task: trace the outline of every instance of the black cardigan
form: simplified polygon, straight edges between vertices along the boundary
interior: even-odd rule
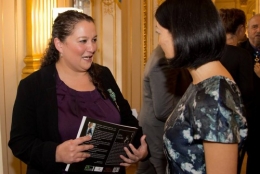
[[[11,132],[10,133],[10,139],[8,144],[14,155],[25,163],[27,164],[27,174],[53,173],[51,174],[60,173],[65,168],[66,164],[55,162],[56,147],[61,143],[61,140],[58,129],[58,109],[56,93],[56,76],[57,72],[54,63],[37,71],[20,81],[18,88],[17,94],[13,109]],[[106,67],[97,64],[95,65],[101,67],[100,79],[107,95],[114,105],[118,104],[121,120],[121,124],[130,126],[134,126],[140,128],[134,142],[135,147],[140,146],[140,138],[142,134],[142,130],[138,125],[138,121],[132,114],[132,112],[128,102],[124,98],[110,70]],[[116,94],[116,104],[110,97],[106,89],[110,89]]]

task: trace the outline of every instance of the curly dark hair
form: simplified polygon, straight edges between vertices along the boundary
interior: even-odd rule
[[[69,35],[71,35],[74,29],[75,25],[82,21],[94,22],[94,19],[90,16],[84,13],[73,10],[69,10],[59,14],[57,18],[56,18],[52,27],[52,34],[47,48],[45,51],[41,60],[41,68],[57,62],[59,59],[59,52],[56,48],[54,44],[54,39],[57,38],[62,42],[64,42]],[[100,71],[100,67],[95,65],[93,62],[91,66],[87,71],[90,75],[92,79],[93,84],[96,86],[98,91],[102,94],[103,98],[107,98],[106,94],[103,87],[100,79],[99,78]]]

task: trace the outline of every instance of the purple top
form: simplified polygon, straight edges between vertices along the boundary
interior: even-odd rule
[[[57,75],[56,83],[56,87],[58,106],[58,127],[62,142],[71,139],[75,139],[83,116],[85,116],[100,120],[111,122],[119,124],[121,120],[119,112],[110,99],[103,99],[101,95],[97,89],[90,91],[77,91],[68,87]]]

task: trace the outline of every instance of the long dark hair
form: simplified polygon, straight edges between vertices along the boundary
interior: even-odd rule
[[[218,12],[211,0],[166,0],[160,5],[156,11],[155,16],[156,19],[160,25],[168,30],[171,34],[173,39],[175,56],[171,59],[171,63],[173,67],[178,68],[182,67],[195,69],[204,64],[212,61],[220,59],[225,46],[226,38],[225,31],[221,20]]]

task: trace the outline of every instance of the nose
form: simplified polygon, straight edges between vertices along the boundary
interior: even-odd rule
[[[91,52],[95,52],[96,50],[96,43],[92,42],[88,42],[87,45],[87,51]]]

